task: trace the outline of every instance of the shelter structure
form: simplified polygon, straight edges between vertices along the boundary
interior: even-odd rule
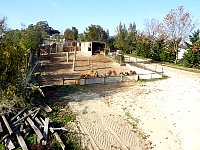
[[[92,41],[90,42],[81,42],[81,52],[85,53],[89,55],[94,55],[99,53],[104,52],[105,48],[106,48],[106,44],[103,42],[96,41]]]

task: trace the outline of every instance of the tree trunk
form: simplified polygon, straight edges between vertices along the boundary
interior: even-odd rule
[[[175,57],[175,64],[179,63],[178,62],[178,42],[176,41],[174,41],[174,45]]]
[[[179,63],[178,62],[178,47],[176,50],[176,53],[175,64]]]

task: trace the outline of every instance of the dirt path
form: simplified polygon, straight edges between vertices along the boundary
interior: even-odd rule
[[[124,83],[101,85],[96,85],[84,86],[80,92],[70,94],[65,98],[71,101],[67,104],[77,113],[79,123],[82,131],[88,135],[88,141],[90,149],[132,149],[132,146],[139,146],[134,149],[146,149],[147,145],[152,148],[155,150],[200,150],[200,144],[199,142],[200,138],[200,90],[200,74],[175,69],[155,64],[144,64],[145,66],[151,69],[163,69],[165,74],[169,76],[169,79],[151,82]],[[100,61],[93,64],[103,72],[111,68],[121,72],[120,67],[111,61]],[[87,63],[87,57],[84,61],[80,61],[76,72],[66,72],[66,75],[78,75],[84,70],[82,66],[85,61],[85,73],[91,68]],[[147,144],[147,141],[152,141],[152,144]],[[148,136],[148,140],[144,141]],[[134,142],[130,141],[134,138]],[[62,74],[62,71],[57,74]],[[145,133],[146,137],[142,135]],[[103,66],[98,66],[99,64]]]

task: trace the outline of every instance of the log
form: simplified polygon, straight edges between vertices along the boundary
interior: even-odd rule
[[[7,120],[3,114],[1,115],[4,122],[8,130],[10,135],[13,133],[13,132]]]
[[[24,140],[19,132],[16,132],[16,136],[18,141],[20,145],[23,150],[28,150],[28,149]]]
[[[13,143],[10,138],[6,138],[5,141],[5,146],[10,150],[15,149],[15,147]]]

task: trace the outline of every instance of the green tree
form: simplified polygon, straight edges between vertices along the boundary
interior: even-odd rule
[[[92,25],[88,26],[84,32],[85,40],[86,41],[99,41],[108,43],[107,42],[109,36],[109,32],[108,29],[106,32],[100,25]]]
[[[127,40],[128,40],[129,49],[128,53],[133,53],[133,51],[136,51],[136,38],[137,34],[136,25],[135,23],[132,24],[131,22],[128,29],[128,36]]]
[[[183,56],[183,64],[187,67],[193,68],[191,67],[199,68],[200,70],[200,30],[198,30],[196,31],[189,36],[190,42],[185,42],[187,49],[186,47],[186,51]]]
[[[0,19],[0,35],[2,35],[4,31],[5,31],[7,26],[6,23],[6,17],[4,17]]]
[[[129,46],[128,45],[128,32],[125,25],[126,24],[122,25],[120,21],[119,27],[118,25],[116,30],[117,34],[115,36],[115,41],[114,45],[116,48],[121,50],[125,53],[129,52],[128,51]]]
[[[136,55],[141,56],[146,58],[150,58],[151,56],[150,45],[149,40],[149,36],[146,34],[142,32],[143,33],[138,33],[137,36],[136,51]]]
[[[113,36],[109,36],[108,41],[108,45],[110,49],[110,50],[114,50],[115,49],[114,45],[115,41],[115,38]]]
[[[38,26],[42,28],[46,33],[48,36],[51,36],[55,34],[59,34],[61,33],[57,30],[56,30],[49,26],[48,22],[46,21],[40,21],[36,23],[36,26]]]
[[[65,30],[64,35],[64,36],[66,39],[75,40],[77,41],[78,37],[78,29],[77,29],[74,27],[71,28],[73,29],[68,28]]]
[[[78,36],[77,42],[78,40],[78,42],[82,42],[85,41],[85,35],[83,33],[79,33]]]
[[[74,27],[72,27],[72,28],[74,39],[75,40],[77,41],[78,37],[78,29]]]
[[[26,54],[29,54],[29,52],[21,47],[22,46],[21,42],[22,38],[22,31],[18,30],[10,30],[8,31],[4,31],[5,35],[3,39],[1,39],[0,44],[0,83],[2,84],[0,88],[4,89],[8,87],[8,85],[12,85],[15,86],[19,85],[22,80],[25,73],[26,63]]]
[[[27,29],[23,30],[22,33],[21,45],[23,49],[32,51],[36,51],[38,49],[39,45],[43,43],[45,36],[44,38],[43,29],[42,30],[41,26],[35,25],[31,25],[33,24],[29,25]]]

